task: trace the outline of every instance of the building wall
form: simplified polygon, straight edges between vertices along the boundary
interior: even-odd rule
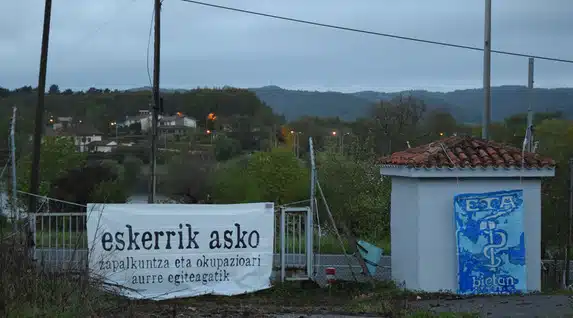
[[[410,289],[419,289],[418,278],[417,260],[418,250],[418,220],[417,216],[418,200],[418,186],[417,179],[401,177],[392,177],[391,207],[391,265],[392,277],[399,285],[403,284]]]
[[[113,146],[97,146],[96,148],[96,152],[108,153],[112,151]]]
[[[494,179],[490,178],[444,179],[430,178],[418,179],[393,177],[391,230],[392,234],[392,273],[396,278],[405,280],[408,288],[428,291],[457,290],[457,261],[454,216],[453,196],[462,193],[477,193],[516,189],[523,189],[524,205],[524,223],[526,254],[527,282],[528,289],[533,292],[541,289],[541,179],[526,179],[514,178]],[[417,269],[414,273],[410,268],[414,263]],[[416,202],[417,207],[412,207],[410,202]],[[399,256],[394,260],[395,252]],[[416,238],[412,232],[417,232]],[[395,238],[401,241],[395,243]],[[409,253],[407,258],[403,253]]]
[[[90,136],[75,136],[74,139],[74,143],[77,148],[79,152],[83,152],[87,151],[88,145],[90,143],[96,141],[100,141],[102,140],[102,136],[98,135],[92,135]],[[85,138],[85,142],[84,143],[83,138]]]
[[[183,124],[188,127],[196,128],[197,126],[196,120],[192,118],[186,117],[185,116]]]

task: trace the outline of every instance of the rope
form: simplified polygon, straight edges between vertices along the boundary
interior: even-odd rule
[[[347,259],[349,269],[355,281],[358,281],[356,276],[352,268],[351,260],[347,252],[342,239],[338,230],[330,209],[318,180],[317,179],[316,184],[321,196],[326,209],[333,226],[336,235],[342,248],[344,254],[346,259]]]
[[[17,192],[19,193],[28,195],[33,196],[39,198],[46,199],[57,202],[73,205],[75,206],[87,208],[87,206],[73,202],[63,200],[52,198],[45,196],[34,194],[27,192],[18,190]]]
[[[317,272],[316,268],[321,266],[320,265],[321,245],[322,231],[320,223],[320,217],[319,217],[317,200],[315,197],[314,201],[314,205],[316,213],[318,233],[318,249],[317,253],[314,253],[315,256],[319,254],[319,257],[315,257],[316,261],[316,263],[313,274],[316,279]]]

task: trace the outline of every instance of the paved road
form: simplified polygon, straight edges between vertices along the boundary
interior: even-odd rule
[[[411,304],[412,307],[431,311],[437,313],[478,313],[483,317],[499,318],[504,317],[569,317],[573,316],[573,308],[570,296],[560,295],[524,295],[526,296],[488,297],[484,297],[456,300],[438,300],[426,301],[422,300]]]

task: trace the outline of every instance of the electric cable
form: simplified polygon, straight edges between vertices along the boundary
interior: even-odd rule
[[[442,42],[398,35],[367,30],[341,26],[294,18],[259,12],[231,7],[220,5],[212,4],[194,0],[179,0],[181,1],[204,6],[253,15],[261,16],[276,19],[298,23],[322,27],[365,34],[417,42],[455,48],[477,51],[483,51],[484,49],[479,47]],[[558,62],[569,63],[573,64],[573,60],[536,55],[497,50],[492,49],[491,53],[503,55],[532,58],[540,60],[544,60]]]

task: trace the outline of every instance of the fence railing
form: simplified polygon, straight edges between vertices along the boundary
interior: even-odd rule
[[[46,270],[79,270],[87,267],[88,252],[87,215],[84,211],[74,213],[38,213],[31,215],[32,219],[35,224],[35,230],[33,234],[35,245],[35,258]]]
[[[34,229],[33,237],[35,242],[35,258],[45,271],[72,271],[86,269],[88,265],[88,251],[87,216],[86,212],[77,212],[73,213],[42,213],[30,214]],[[286,213],[284,237],[285,262],[286,268],[305,268],[306,262],[306,219],[301,213]],[[337,275],[341,280],[346,279],[350,280],[354,278],[365,279],[364,275],[360,275],[361,268],[357,260],[352,256],[350,265],[345,255],[327,254],[315,254],[312,266],[316,276],[310,275],[319,281],[325,281],[324,268],[332,266],[337,268]],[[543,288],[552,289],[560,289],[563,276],[564,260],[543,260],[542,283]],[[280,210],[278,209],[275,223],[275,247],[274,264],[276,269],[280,269],[281,265],[280,222]],[[378,269],[374,278],[378,280],[386,280],[391,279],[391,261],[390,256],[383,256],[379,264]],[[570,267],[573,275],[573,260]]]

